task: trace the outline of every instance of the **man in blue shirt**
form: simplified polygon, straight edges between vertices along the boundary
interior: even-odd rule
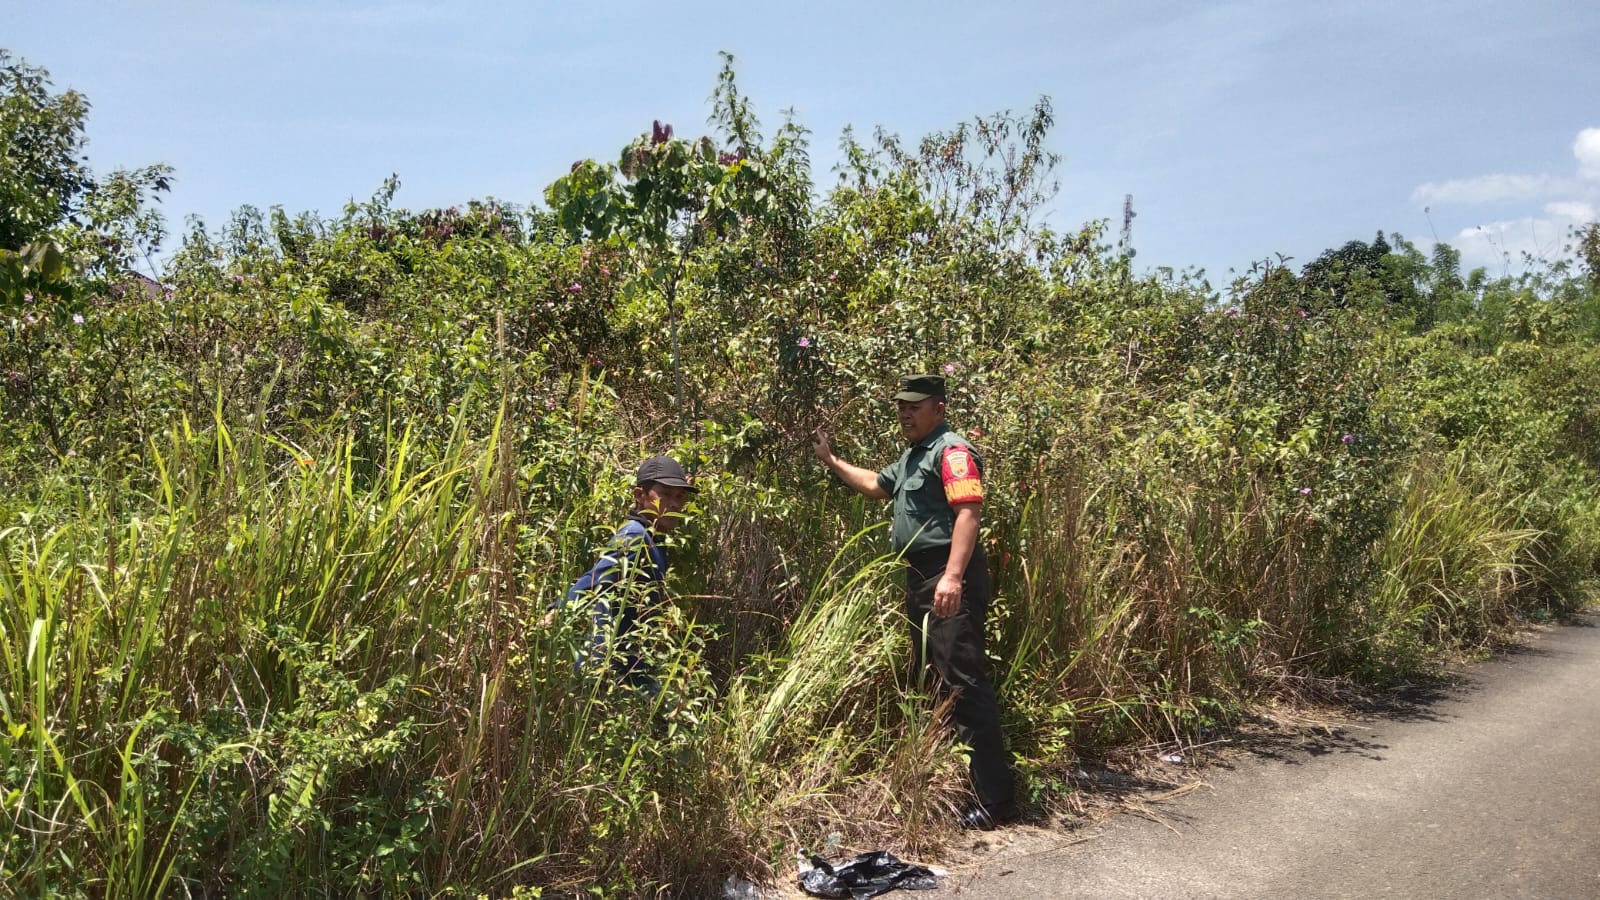
[[[634,631],[657,614],[666,602],[665,582],[670,560],[655,538],[675,530],[689,496],[697,491],[678,462],[667,456],[656,456],[642,462],[637,471],[633,489],[634,510],[612,538],[597,562],[567,590],[567,603],[586,602],[591,605],[592,630],[586,663],[609,659],[609,667],[618,682],[653,693],[660,688],[649,664],[641,659]]]

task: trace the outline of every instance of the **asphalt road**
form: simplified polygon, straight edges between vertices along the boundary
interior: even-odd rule
[[[1180,798],[1149,807],[1150,817],[1121,813],[1081,833],[1054,831],[1002,837],[985,862],[954,875],[938,893],[905,896],[956,896],[1000,900],[1033,898],[1600,898],[1600,616],[1589,616],[1578,624],[1548,629],[1517,650],[1464,672],[1459,685],[1377,717],[1348,721],[1327,737],[1265,744],[1197,774],[1204,786]]]

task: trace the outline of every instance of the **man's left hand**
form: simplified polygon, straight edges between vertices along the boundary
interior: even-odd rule
[[[962,598],[962,579],[947,570],[936,586],[932,608],[933,614],[940,618],[949,618],[960,611]]]

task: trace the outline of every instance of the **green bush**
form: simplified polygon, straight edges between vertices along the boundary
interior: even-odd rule
[[[936,370],[949,378],[952,417],[987,460],[984,540],[997,588],[990,635],[1011,743],[1033,801],[1064,802],[1080,757],[1196,738],[1263,700],[1327,678],[1401,679],[1591,598],[1600,569],[1594,281],[1557,266],[1527,279],[1461,278],[1449,251],[1424,258],[1400,238],[1352,243],[1299,274],[1268,264],[1216,294],[1199,275],[1138,274],[1098,223],[1058,235],[1033,219],[1054,188],[1050,105],[985,117],[917,143],[849,137],[839,183],[814,189],[803,128],[790,121],[765,140],[726,68],[713,99],[714,135],[676,139],[665,125],[557,179],[536,211],[488,201],[417,213],[392,206],[396,181],[330,219],[244,209],[216,233],[194,227],[159,285],[110,266],[90,233],[44,221],[0,259],[0,849],[10,888],[26,894],[579,892],[702,895],[732,872],[768,878],[792,851],[827,839],[937,852],[967,785],[943,715],[906,673],[895,560],[883,557],[882,514],[810,461],[811,434],[825,428],[847,459],[882,466],[901,450],[888,396],[899,374]],[[582,610],[552,609],[627,510],[628,477],[640,457],[670,451],[698,471],[702,488],[673,546],[675,606],[643,638],[666,678],[657,696],[611,690],[572,665],[587,628]],[[78,183],[108,248],[158,241],[140,181]]]

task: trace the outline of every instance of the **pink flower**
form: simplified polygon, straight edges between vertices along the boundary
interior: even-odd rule
[[[797,346],[804,348],[808,348],[812,345],[809,337],[803,336],[797,340]]]
[[[85,320],[81,314],[74,314],[72,319],[75,324],[83,324]]]
[[[955,367],[953,363],[946,363],[943,367],[943,371],[946,375],[953,374],[955,370]]]
[[[1312,488],[1308,486],[1299,489],[1299,493],[1302,495],[1310,495],[1312,492]]]
[[[1343,435],[1341,439],[1344,444],[1349,445],[1355,443],[1356,439],[1355,435],[1347,433]]]
[[[583,286],[579,283],[575,282],[567,288],[568,292],[576,294],[583,290]]]

